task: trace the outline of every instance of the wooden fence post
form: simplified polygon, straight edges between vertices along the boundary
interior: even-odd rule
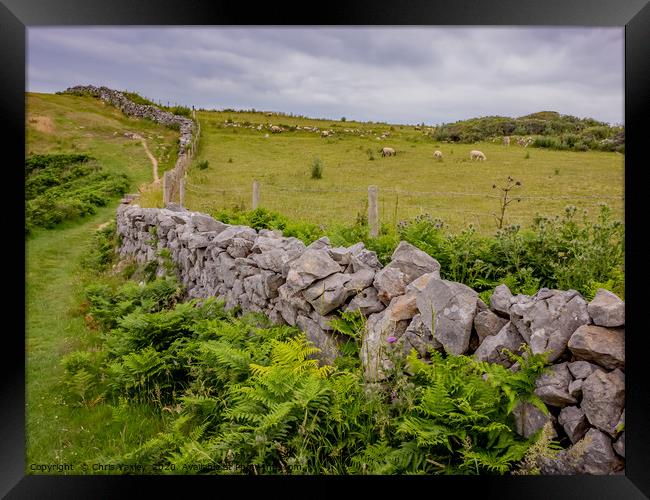
[[[179,189],[179,203],[181,207],[185,207],[185,190],[186,176],[182,176],[180,180]]]
[[[163,176],[162,188],[163,192],[163,204],[166,206],[170,201],[169,193],[170,189],[170,178],[169,176],[170,172],[166,171]]]
[[[258,208],[259,202],[259,182],[256,180],[253,181],[252,203],[252,209],[254,210]]]
[[[370,231],[370,237],[377,237],[379,232],[379,218],[377,198],[378,192],[378,187],[373,185],[368,187],[368,223]]]

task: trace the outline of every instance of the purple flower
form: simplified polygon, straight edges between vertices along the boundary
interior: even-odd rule
[[[398,340],[397,338],[393,336],[390,336],[385,340],[389,343],[394,343]]]

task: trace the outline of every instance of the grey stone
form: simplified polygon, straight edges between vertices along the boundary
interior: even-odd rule
[[[548,371],[542,374],[536,381],[536,385],[535,394],[548,405],[559,407],[577,403],[577,400],[567,392],[572,379],[566,363],[561,363],[550,366]]]
[[[291,256],[285,250],[279,249],[273,249],[260,254],[254,253],[249,256],[256,264],[259,268],[270,270],[278,273],[282,273],[284,265],[291,260]]]
[[[506,284],[502,284],[497,286],[494,291],[490,298],[490,306],[492,310],[499,314],[509,317],[510,300],[511,300],[513,296]]]
[[[287,284],[293,288],[299,290],[306,288],[317,280],[324,278],[330,275],[341,271],[341,267],[330,257],[327,251],[321,250],[308,249],[296,259],[290,262],[286,280]]]
[[[345,284],[345,289],[353,294],[357,294],[367,288],[371,286],[373,282],[375,274],[374,270],[365,268],[353,273],[348,275],[349,279]]]
[[[559,452],[555,459],[545,458],[540,458],[540,472],[544,475],[570,475],[581,474],[600,475],[616,473],[624,467],[623,463],[614,453],[609,437],[596,429],[590,429],[583,438],[569,449]]]
[[[307,316],[302,315],[298,315],[296,322],[296,326],[305,333],[307,337],[314,345],[320,349],[320,353],[316,355],[321,364],[332,364],[339,354],[338,346],[336,341],[332,335],[324,331],[317,323]]]
[[[373,287],[368,287],[355,295],[346,308],[345,311],[360,311],[363,315],[367,316],[371,314],[379,312],[384,309],[384,305],[378,298],[376,289]]]
[[[579,379],[573,381],[569,383],[568,390],[569,394],[573,397],[577,399],[580,399],[582,395],[582,391],[583,379]]]
[[[519,353],[522,345],[526,343],[515,327],[508,321],[501,329],[498,334],[486,337],[473,354],[476,360],[500,364],[506,367],[510,367],[513,363],[510,357],[506,354],[505,349],[514,353]]]
[[[400,270],[403,274],[405,283],[408,284],[423,274],[432,273],[436,273],[439,279],[440,264],[431,256],[416,247],[405,241],[401,241],[393,253],[390,262],[386,267]]]
[[[465,352],[468,348],[474,316],[476,310],[477,292],[462,284],[434,278],[428,282],[422,293],[417,294],[417,305],[425,324],[433,333],[434,337],[443,345],[446,352],[457,355]]]
[[[231,245],[231,244],[235,238],[240,238],[247,239],[254,243],[257,236],[256,230],[246,226],[230,226],[218,234],[213,240],[216,245],[222,248],[226,248]]]
[[[253,243],[251,240],[243,238],[235,237],[228,246],[225,251],[234,258],[243,258],[247,256],[250,252]]]
[[[583,410],[576,406],[567,406],[562,409],[558,417],[558,423],[562,425],[567,435],[573,444],[577,443],[586,434],[590,427]]]
[[[378,270],[382,267],[379,261],[375,252],[365,249],[360,249],[357,253],[353,253],[350,259],[350,263],[353,273],[365,268],[368,269]]]
[[[194,228],[199,232],[204,232],[209,231],[219,233],[226,229],[229,226],[208,216],[200,214],[196,214],[191,216],[191,221]]]
[[[511,321],[517,328],[522,336],[529,344],[534,354],[548,352],[548,362],[554,361],[563,353],[571,336],[580,325],[588,324],[591,320],[587,312],[587,305],[583,298],[574,290],[561,291],[541,289],[536,296],[530,297],[519,295],[511,299],[510,314]]]
[[[586,361],[575,361],[567,364],[572,376],[576,379],[586,379],[593,371],[598,370],[603,370],[596,365]]]
[[[385,267],[377,272],[374,278],[373,285],[377,291],[379,299],[385,304],[389,304],[392,299],[396,296],[404,294],[406,286],[406,278],[403,272],[397,268],[391,267]]]
[[[625,458],[625,433],[624,431],[614,443],[613,446],[614,451],[619,455],[624,458]]]
[[[308,244],[307,249],[320,250],[326,250],[330,248],[331,244],[330,239],[326,236],[324,236],[313,242],[309,245]]]
[[[594,298],[588,305],[588,311],[595,325],[607,327],[617,327],[625,325],[625,303],[615,294],[607,290],[599,288]]]
[[[543,412],[533,404],[526,402],[518,402],[513,411],[513,416],[515,420],[515,429],[518,434],[526,438],[530,437],[543,428],[545,424],[551,420],[549,415]]]
[[[404,354],[407,355],[410,353],[411,349],[415,348],[420,357],[425,357],[428,353],[430,349],[436,350],[442,348],[442,345],[432,336],[431,332],[422,321],[421,314],[417,313],[412,319],[402,337]]]
[[[262,278],[262,282],[264,289],[264,295],[269,298],[273,298],[278,297],[279,293],[278,290],[281,285],[284,284],[284,280],[280,274],[275,273],[271,271],[262,271],[261,274]]]
[[[485,310],[477,313],[474,319],[474,327],[481,343],[486,337],[498,334],[508,321],[489,310]]]
[[[335,247],[333,248],[329,248],[329,253],[333,260],[334,260],[341,265],[346,266],[350,264],[352,253],[349,248],[341,247]]]
[[[615,329],[592,325],[583,325],[578,328],[569,339],[568,346],[571,351],[577,358],[594,362],[608,369],[621,368],[625,368],[625,335],[623,329]]]
[[[582,389],[583,395],[581,406],[587,418],[591,424],[604,432],[614,435],[625,403],[625,386],[624,373],[617,369],[609,373],[596,370],[584,381]]]
[[[350,279],[350,275],[339,273],[335,273],[321,280],[315,282],[303,291],[303,296],[320,315],[325,315],[342,305],[353,292],[346,289],[345,286]]]

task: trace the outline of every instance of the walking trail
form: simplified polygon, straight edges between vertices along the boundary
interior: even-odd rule
[[[152,167],[154,183],[159,183],[158,168],[158,163],[155,157],[153,156],[148,147],[146,141],[143,137],[138,134],[132,133],[130,137],[134,139],[138,139],[140,140],[147,155],[152,163]]]

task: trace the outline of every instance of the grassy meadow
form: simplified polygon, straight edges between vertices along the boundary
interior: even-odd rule
[[[207,159],[208,169],[190,168],[186,194],[186,205],[193,210],[213,212],[223,209],[250,209],[253,179],[260,181],[260,205],[295,220],[325,224],[353,222],[358,214],[365,214],[367,209],[367,186],[378,185],[380,221],[391,224],[425,213],[443,219],[449,230],[459,230],[472,222],[482,234],[493,233],[496,224],[492,213],[498,211],[500,191],[491,186],[503,184],[509,175],[524,184],[511,192],[511,196],[521,196],[522,200],[507,207],[506,222],[526,226],[536,213],[553,216],[571,204],[595,217],[599,201],[612,207],[615,218],[623,219],[624,191],[624,155],[612,152],[573,152],[521,147],[515,144],[505,148],[500,141],[469,144],[438,143],[426,134],[427,128],[418,131],[412,126],[318,120],[261,113],[201,111],[197,113],[203,131],[195,163]],[[311,179],[311,164],[318,157],[323,165],[322,179]],[[322,138],[319,132],[288,129],[295,126],[334,130],[333,137]],[[482,150],[488,158],[485,162],[470,161],[469,152],[472,148]],[[160,194],[151,193],[142,203],[161,206]],[[272,134],[266,127],[258,131],[259,124],[284,126],[286,131]],[[385,146],[396,148],[397,156],[382,157],[379,151]],[[442,162],[432,158],[436,148],[444,154]],[[388,131],[389,137],[376,139]]]
[[[80,264],[80,258],[93,246],[93,234],[98,227],[114,218],[117,200],[84,219],[65,222],[51,230],[37,229],[26,239],[26,366],[27,399],[26,420],[27,448],[26,453],[27,473],[34,473],[28,468],[31,463],[79,463],[89,460],[96,461],[139,444],[162,427],[162,416],[145,406],[131,405],[120,410],[99,400],[80,407],[68,404],[63,392],[61,359],[65,354],[78,349],[94,349],[101,341],[98,333],[87,329],[82,314],[78,311],[85,273]],[[178,132],[149,121],[128,118],[116,109],[89,97],[29,93],[26,97],[27,108],[26,135],[28,154],[60,153],[86,153],[94,157],[107,172],[127,174],[132,183],[131,190],[146,189],[152,179],[152,166],[140,142],[123,136],[126,131],[136,132],[145,137],[152,152],[158,159],[160,172],[172,168],[175,161]],[[72,474],[85,472],[77,468]]]

